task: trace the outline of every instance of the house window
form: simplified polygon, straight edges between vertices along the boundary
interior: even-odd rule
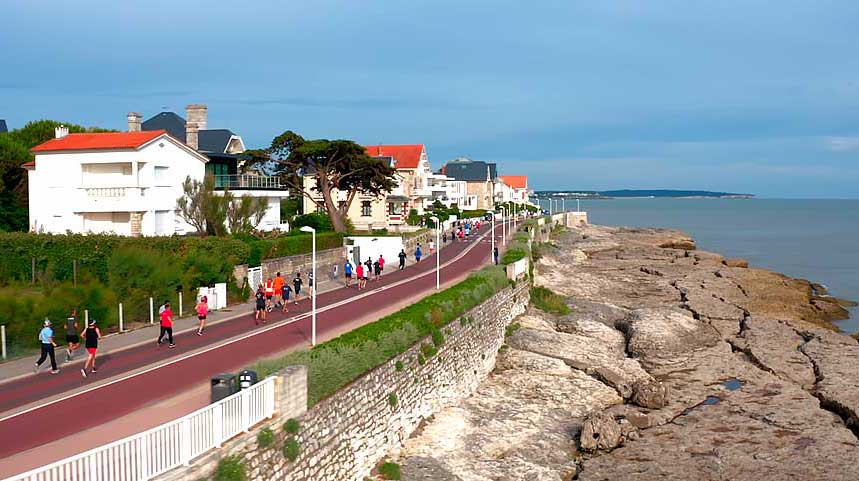
[[[390,209],[390,214],[393,215],[402,215],[403,211],[403,208],[402,203],[399,202],[389,203]]]
[[[371,208],[371,202],[369,201],[362,201],[362,216],[365,217],[369,217],[372,215]]]
[[[155,184],[158,186],[162,186],[169,185],[168,176],[168,171],[169,167],[163,166],[155,166],[154,170]]]

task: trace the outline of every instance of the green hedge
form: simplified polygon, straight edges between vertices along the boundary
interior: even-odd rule
[[[461,211],[461,217],[459,218],[465,219],[482,217],[488,212],[484,209],[477,209],[475,210],[465,210]]]
[[[157,237],[135,238],[112,235],[93,235],[71,234],[67,235],[24,233],[0,233],[0,250],[4,259],[0,266],[0,283],[7,284],[14,281],[30,281],[32,273],[32,259],[36,260],[36,280],[56,282],[72,281],[73,277],[73,262],[77,260],[78,280],[89,278],[106,282],[108,278],[108,261],[115,251],[121,248],[139,248],[160,252],[167,256],[165,260],[178,255],[197,254],[227,260],[236,264],[245,263],[251,251],[247,244],[237,239],[210,237],[206,238],[184,237]]]
[[[244,262],[251,266],[258,266],[262,260],[310,253],[312,249],[312,234],[283,236],[275,239],[254,239],[245,241],[249,248],[249,255]],[[344,234],[335,232],[316,233],[317,250],[321,250],[342,247]]]
[[[276,359],[260,361],[248,368],[255,370],[263,378],[291,365],[303,364],[308,366],[308,403],[312,406],[370,370],[408,349],[440,327],[455,319],[509,285],[504,269],[496,266],[490,266],[471,274],[467,279],[445,290],[427,297],[397,312],[358,328],[317,346],[311,351],[298,351]],[[441,317],[431,315],[433,311],[442,313]]]

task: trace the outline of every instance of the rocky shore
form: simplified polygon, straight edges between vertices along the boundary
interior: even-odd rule
[[[584,226],[559,235],[537,264],[534,281],[564,296],[571,311],[568,315],[551,315],[533,308],[516,320],[492,374],[482,383],[475,395],[433,417],[390,458],[402,465],[403,479],[412,481],[559,480],[859,480],[859,342],[836,331],[830,321],[846,316],[842,301],[827,296],[821,286],[748,266],[747,262],[696,250],[694,241],[678,231]]]

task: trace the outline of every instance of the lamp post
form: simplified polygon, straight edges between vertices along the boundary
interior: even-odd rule
[[[580,202],[578,197],[576,200],[577,206],[576,210],[577,212],[581,212],[580,207]]]
[[[562,200],[562,209],[564,213],[566,213],[565,202],[565,197],[563,197]]]
[[[436,289],[439,290],[440,288],[440,254],[441,246],[439,242],[440,230],[440,222],[438,216],[431,216],[430,219],[435,223],[436,231],[436,253],[435,251],[436,259]]]
[[[502,228],[502,245],[506,245],[506,209],[502,205],[501,210],[501,214],[502,220],[501,218]]]
[[[316,274],[316,231],[313,227],[307,226],[303,226],[299,229],[303,232],[308,232],[312,234],[312,275],[314,284],[311,289],[312,301],[312,324],[311,345],[316,346],[316,318],[317,310],[316,293],[318,286],[318,282]]]
[[[497,215],[495,212],[492,212],[491,239],[490,265],[494,265],[495,241],[496,234],[494,229],[495,227],[495,219]]]

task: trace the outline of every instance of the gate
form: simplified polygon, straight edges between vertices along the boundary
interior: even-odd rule
[[[262,270],[261,265],[257,267],[253,267],[248,269],[248,279],[249,285],[251,292],[255,291],[263,281],[262,276]]]

